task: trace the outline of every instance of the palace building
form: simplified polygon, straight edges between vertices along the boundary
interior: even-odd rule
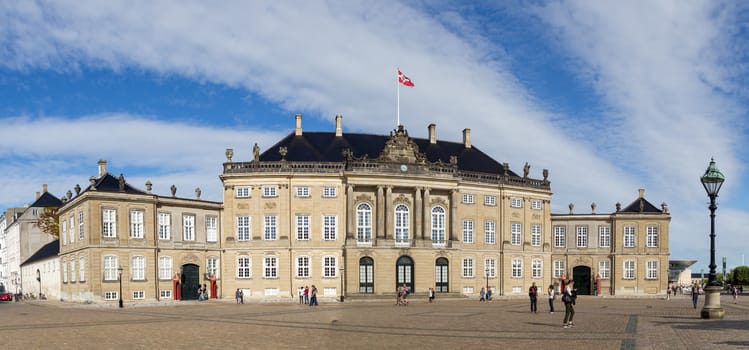
[[[581,294],[624,295],[664,295],[668,281],[668,238],[670,215],[665,204],[659,209],[644,198],[644,189],[632,203],[611,213],[596,213],[595,203],[588,214],[575,213],[571,204],[568,214],[554,214],[550,212],[552,196],[549,172],[544,168],[541,178],[532,178],[527,162],[519,174],[472,145],[470,129],[463,130],[463,142],[438,141],[435,125],[428,125],[428,139],[410,137],[402,125],[388,135],[343,133],[342,117],[336,116],[334,132],[304,132],[301,115],[296,116],[296,130],[263,152],[255,145],[251,160],[234,160],[234,151],[228,148],[220,179],[224,188],[223,203],[184,198],[156,195],[138,189],[107,173],[103,162],[98,177],[91,177],[89,186],[63,199],[59,222],[70,224],[62,227],[60,242],[62,299],[80,301],[192,299],[199,284],[211,285],[211,297],[234,299],[235,291],[241,289],[248,300],[296,298],[298,288],[315,285],[321,298],[363,298],[391,295],[403,283],[418,294],[434,288],[437,293],[474,296],[482,288],[493,288],[495,295],[524,296],[532,282],[544,287],[573,277]]]

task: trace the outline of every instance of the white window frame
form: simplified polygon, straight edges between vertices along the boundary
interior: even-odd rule
[[[71,283],[76,282],[77,273],[76,268],[77,260],[73,257],[72,256],[69,262],[70,266],[70,279]]]
[[[359,203],[356,208],[357,217],[356,221],[357,229],[357,243],[370,243],[372,239],[372,211],[371,206],[367,203]]]
[[[510,206],[513,208],[522,208],[522,198],[514,197],[513,196],[510,200]]]
[[[554,233],[554,247],[558,248],[562,248],[566,247],[566,227],[564,226],[555,226],[553,227]]]
[[[604,248],[608,248],[610,247],[611,237],[611,231],[610,226],[606,225],[603,225],[599,226],[599,247]]]
[[[511,277],[514,278],[522,278],[523,276],[522,269],[523,271],[523,263],[522,259],[518,258],[513,258],[511,261],[511,270],[512,274]]]
[[[114,255],[107,255],[103,257],[103,273],[105,281],[117,281],[119,277],[118,274],[118,270],[119,266],[118,261],[118,257]]]
[[[565,275],[566,271],[566,266],[565,261],[561,260],[554,260],[553,265],[553,278],[558,279]]]
[[[496,206],[496,196],[492,195],[485,195],[484,198],[484,205],[489,206]]]
[[[323,222],[323,241],[333,241],[337,240],[337,216],[333,215],[323,215],[322,224]]]
[[[75,240],[75,216],[73,215],[71,215],[69,219],[69,232],[70,236],[69,236],[71,245]]]
[[[302,256],[297,256],[296,261],[296,278],[311,278],[311,270],[310,265],[311,257],[304,255],[300,255]]]
[[[513,222],[515,223],[511,223],[511,245],[513,245],[518,246],[522,244],[522,225],[521,223]]]
[[[62,282],[64,283],[68,283],[68,266],[67,261],[63,260],[61,262],[62,268],[62,272],[63,278]]]
[[[79,281],[81,282],[85,282],[86,280],[86,258],[84,257],[79,257]]]
[[[536,259],[532,259],[532,272],[531,277],[534,278],[543,278],[543,263],[542,259],[534,258]]]
[[[172,291],[170,290],[160,290],[160,299],[172,299]]]
[[[134,210],[130,210],[130,238],[137,239],[144,239],[144,211],[142,210],[132,209]]]
[[[636,265],[634,260],[624,260],[623,263],[623,273],[622,278],[626,280],[632,280],[636,278],[636,274],[635,273],[636,269]]]
[[[251,238],[251,216],[236,216],[236,241],[249,241]]]
[[[84,233],[85,231],[84,226],[85,228],[84,221],[84,214],[83,210],[80,210],[78,214],[79,216],[78,222],[79,228],[79,241],[83,241],[85,237]]]
[[[278,220],[276,215],[265,215],[263,223],[264,225],[264,231],[263,240],[268,241],[274,241],[278,239]]]
[[[654,280],[658,279],[658,261],[656,260],[650,260],[646,261],[646,279],[650,280]]]
[[[492,258],[485,258],[484,261],[484,265],[485,269],[484,270],[486,274],[488,270],[488,276],[484,276],[490,278],[495,278],[496,276],[496,259]]]
[[[246,186],[238,186],[240,187],[235,187],[235,198],[249,198],[250,196],[250,187]]]
[[[158,215],[158,228],[159,240],[171,240],[171,213],[161,212]]]
[[[60,230],[60,236],[62,240],[62,244],[65,245],[67,245],[67,236],[68,238],[67,231],[67,221],[63,219],[62,221],[61,219]]]
[[[159,272],[159,280],[170,280],[172,277],[172,267],[173,269],[172,260],[172,256],[159,256],[158,266]]]
[[[118,292],[114,291],[106,291],[104,294],[104,299],[108,301],[113,301],[118,300]]]
[[[587,248],[588,246],[588,226],[586,225],[579,225],[577,226],[576,227],[576,239],[577,247],[580,248]]]
[[[220,278],[220,271],[219,258],[214,256],[209,256],[206,260],[206,270],[209,275],[212,274],[217,278]]]
[[[610,260],[607,259],[599,261],[599,273],[601,277],[601,279],[606,280],[610,279]]]
[[[471,278],[475,277],[474,272],[475,274],[474,267],[474,259],[469,257],[463,258],[462,265],[463,278]]]
[[[296,215],[296,239],[300,241],[310,241],[310,215]]]
[[[543,202],[540,200],[532,200],[531,203],[531,209],[536,210],[542,210],[543,208]]]
[[[333,256],[323,256],[323,278],[337,278],[337,271],[338,267],[337,262],[337,257]]]
[[[105,238],[117,238],[117,209],[105,208],[102,211],[102,236]]]
[[[463,242],[466,243],[470,244],[474,243],[474,221],[472,220],[463,220]]]
[[[297,186],[295,189],[296,197],[301,198],[306,198],[310,197],[310,188],[307,186]]]
[[[446,240],[445,234],[446,226],[446,210],[441,206],[436,206],[431,209],[431,236],[433,244],[444,244]]]
[[[333,198],[337,197],[337,188],[335,187],[330,186],[326,186],[324,187],[323,188],[323,197],[326,198]]]
[[[487,244],[496,244],[496,223],[492,220],[487,220],[485,221],[484,230],[484,236],[485,240],[484,243]]]
[[[132,299],[135,300],[141,300],[145,299],[145,291],[139,290],[141,291],[132,291]]]
[[[649,248],[657,248],[659,244],[659,230],[657,225],[648,225],[646,228],[646,246]]]
[[[144,256],[133,256],[131,259],[131,279],[134,281],[141,281],[145,280],[146,261]]]
[[[239,279],[248,279],[252,277],[252,272],[251,268],[252,266],[251,257],[246,255],[241,255],[236,257],[236,277]]]
[[[474,195],[472,194],[464,193],[462,197],[462,203],[467,204],[474,204]]]
[[[623,247],[626,248],[634,248],[635,246],[636,229],[635,226],[631,225],[627,225],[623,227]]]
[[[541,224],[531,224],[531,246],[541,246],[542,227]]]
[[[195,228],[195,224],[196,216],[192,214],[183,214],[182,220],[183,222],[183,241],[195,241],[196,239]]]
[[[218,238],[218,220],[217,216],[209,215],[205,216],[206,226],[206,242],[217,242]]]
[[[410,211],[408,206],[404,204],[397,204],[394,210],[394,236],[396,244],[402,244],[410,242]]]
[[[277,197],[278,195],[278,186],[272,185],[265,185],[267,186],[263,186],[263,196],[264,198]]]
[[[264,256],[263,260],[263,264],[264,278],[269,279],[278,279],[278,258],[275,256]]]

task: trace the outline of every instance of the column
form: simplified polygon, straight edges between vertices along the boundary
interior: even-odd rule
[[[425,187],[423,197],[423,225],[422,238],[426,240],[431,240],[431,220],[430,197],[430,189]]]
[[[415,198],[413,209],[414,226],[413,233],[413,239],[422,238],[423,240],[422,221],[420,218],[422,217],[422,207],[421,188],[417,187],[414,193],[414,200]]]
[[[346,209],[346,238],[354,238],[355,224],[354,216],[357,208],[354,208],[354,198],[353,185],[347,185],[346,192],[346,196],[347,196],[346,200],[347,204]]]
[[[450,198],[450,229],[448,235],[448,240],[451,241],[455,240],[457,232],[460,230],[458,223],[458,214],[459,192],[456,190],[452,190]]]
[[[384,219],[385,201],[383,193],[383,186],[377,186],[376,211],[376,216],[377,220],[376,225],[376,237],[380,238],[384,238],[385,234],[385,224]]]
[[[393,238],[393,231],[394,221],[393,223],[394,217],[393,219],[394,214],[392,204],[392,186],[386,186],[385,204],[385,211],[384,209],[385,221],[384,234],[383,238],[387,239],[389,238]]]

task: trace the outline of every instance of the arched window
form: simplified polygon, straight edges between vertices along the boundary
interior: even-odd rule
[[[410,238],[409,229],[410,220],[409,217],[409,208],[403,204],[398,204],[395,209],[395,237],[396,243],[408,243]]]
[[[432,239],[433,243],[445,243],[445,210],[442,206],[437,206],[432,209],[431,214],[431,225]]]
[[[357,242],[371,242],[372,236],[372,210],[370,205],[366,203],[362,203],[357,206],[357,221],[356,219],[357,227]]]

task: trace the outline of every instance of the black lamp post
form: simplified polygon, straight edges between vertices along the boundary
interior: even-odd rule
[[[41,281],[40,271],[38,268],[36,271],[36,278],[39,283],[39,297],[41,301],[42,292],[41,283]]]
[[[489,267],[487,267],[485,268],[486,284],[486,293],[488,293],[489,289],[489,279],[490,271]]]
[[[706,319],[724,319],[724,311],[720,305],[720,293],[722,288],[719,282],[717,281],[715,255],[715,212],[717,208],[716,201],[720,189],[725,179],[724,175],[716,167],[714,159],[711,159],[708,167],[701,179],[701,181],[710,199],[710,203],[709,207],[711,220],[710,227],[710,260],[708,280],[707,286],[704,288],[705,292],[705,304],[701,312],[701,318]]]
[[[122,266],[119,266],[117,270],[118,270],[119,291],[119,308],[123,308],[122,286],[122,274],[123,270]]]

